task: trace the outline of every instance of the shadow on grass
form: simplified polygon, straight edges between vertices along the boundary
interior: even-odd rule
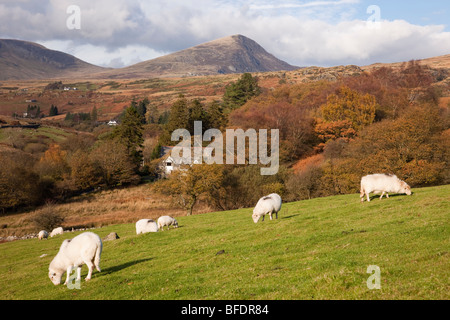
[[[99,275],[101,276],[108,275],[112,273],[117,272],[121,270],[140,263],[152,260],[154,258],[145,258],[147,259],[143,259],[131,261],[118,265],[107,268],[106,269],[102,269],[101,273]]]
[[[293,217],[298,216],[301,214],[299,213],[297,214],[293,214],[288,216],[280,217],[280,219],[289,219]]]
[[[389,194],[389,197],[388,199],[385,194],[381,200],[381,201],[386,200],[390,199],[389,198],[402,197],[406,197],[409,195],[403,194]],[[370,200],[380,200],[380,196],[382,195],[376,194],[369,196]],[[365,195],[364,198],[364,202],[367,202],[367,199]],[[410,195],[414,195],[414,193],[413,193]]]

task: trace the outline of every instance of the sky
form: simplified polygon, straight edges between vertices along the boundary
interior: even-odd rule
[[[225,36],[240,34],[252,39],[278,58],[297,66],[330,66],[354,64],[362,66],[378,62],[398,62],[450,54],[450,0],[396,0],[392,1],[358,0],[283,0],[279,1],[259,0],[246,1],[240,0],[57,0],[0,0],[0,38],[25,40],[39,43],[50,49],[63,51],[95,65],[118,68],[126,66],[184,49]]]

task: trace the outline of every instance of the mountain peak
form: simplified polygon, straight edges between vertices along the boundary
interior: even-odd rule
[[[113,78],[148,77],[174,77],[221,74],[253,72],[266,72],[270,71],[293,70],[298,68],[278,59],[268,52],[253,40],[239,34],[224,37],[207,42],[164,56],[155,59],[149,60],[118,70],[108,72],[102,75]]]
[[[119,69],[109,69],[96,66],[83,61],[69,54],[49,49],[39,44],[27,41],[8,39],[0,39],[0,80],[15,79],[44,79],[73,77],[106,78],[137,78],[160,77],[176,77],[223,74],[252,72],[287,71],[299,68],[280,60],[268,52],[253,40],[240,34],[236,34],[214,40],[164,56]]]

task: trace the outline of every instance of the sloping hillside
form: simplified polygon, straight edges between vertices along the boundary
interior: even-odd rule
[[[106,69],[85,62],[71,55],[58,51],[50,50],[40,44],[25,41],[9,39],[0,39],[0,80],[35,79],[48,79],[62,77],[72,77],[83,76],[95,72],[99,72]]]
[[[104,68],[92,65],[63,52],[48,49],[41,45],[31,42],[8,39],[0,39],[0,67],[2,71],[0,75],[0,80],[35,79],[68,78],[119,78],[123,79],[132,78],[167,77],[227,74],[234,73],[278,71],[283,70],[290,71],[298,68],[276,58],[254,41],[242,35],[233,35],[202,44],[161,57],[136,64],[128,67],[117,69]]]
[[[450,231],[448,227],[450,204],[448,196],[450,189],[450,185],[413,190],[413,196],[393,195],[388,199],[360,203],[358,194],[330,197],[284,204],[277,220],[252,223],[251,208],[225,212],[210,213],[178,218],[179,228],[136,236],[134,223],[112,226],[91,230],[103,237],[112,232],[117,232],[121,239],[104,242],[101,264],[102,273],[94,272],[91,282],[81,281],[79,290],[71,290],[62,285],[55,287],[47,277],[48,266],[65,238],[73,238],[77,233],[69,232],[45,241],[35,239],[23,240],[0,244],[0,295],[5,299],[172,299],[178,300],[237,299],[241,300],[280,299],[449,299],[448,282]],[[366,273],[369,266],[379,266],[381,289],[369,289],[367,285],[371,273]],[[82,279],[87,275],[87,269],[83,266]]]
[[[445,55],[433,57],[422,59],[416,60],[422,65],[427,65],[432,68],[437,68],[450,69],[450,54]],[[374,68],[384,67],[388,67],[397,68],[402,66],[405,62],[395,62],[393,63],[377,63],[362,67],[365,70],[370,70]]]
[[[280,60],[268,52],[253,40],[241,35],[233,35],[208,42],[164,56],[154,59],[145,61],[131,66],[94,75],[94,77],[103,78],[133,78],[166,77],[199,76],[251,72],[284,71],[294,70],[298,68]]]

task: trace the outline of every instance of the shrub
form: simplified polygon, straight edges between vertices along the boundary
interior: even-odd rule
[[[41,211],[40,213],[33,218],[33,222],[36,228],[40,230],[46,230],[50,231],[54,229],[55,227],[59,227],[64,221],[64,217],[54,211],[54,206],[50,204],[47,204]]]

